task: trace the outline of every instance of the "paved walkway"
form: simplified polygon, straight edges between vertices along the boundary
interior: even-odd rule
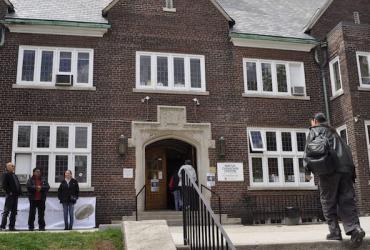
[[[328,229],[326,224],[312,224],[310,225],[299,225],[295,226],[275,225],[258,225],[254,226],[232,225],[225,225],[224,227],[234,245],[266,245],[306,243],[310,243],[327,242],[326,237]],[[183,243],[182,227],[171,227],[171,233],[176,245],[182,245]],[[362,217],[360,220],[362,226],[366,233],[365,239],[370,241],[370,217]],[[344,240],[351,238],[347,236],[342,232]]]

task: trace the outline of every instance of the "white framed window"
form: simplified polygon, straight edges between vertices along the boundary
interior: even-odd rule
[[[245,94],[255,94],[272,95],[289,96],[293,95],[306,96],[306,91],[304,69],[304,64],[301,62],[277,61],[269,60],[255,59],[243,58],[243,65]]]
[[[365,130],[366,136],[367,148],[368,152],[369,166],[370,168],[370,120],[366,120],[368,121],[365,121]]]
[[[72,85],[76,87],[93,87],[93,63],[94,53],[93,49],[75,48],[40,47],[34,46],[19,46],[17,77],[17,84],[20,85],[43,86],[55,86],[56,82],[56,76],[61,74],[64,75],[71,75],[73,80]]]
[[[173,0],[165,0],[167,10],[168,9],[173,9],[174,7]]]
[[[203,92],[206,91],[205,72],[205,60],[204,56],[200,55],[170,54],[166,53],[138,52],[136,54],[136,88],[141,89],[166,90],[171,91],[199,91]]]
[[[341,126],[336,129],[339,136],[348,144],[348,136],[347,131],[347,127],[345,124]]]
[[[329,65],[330,69],[330,76],[331,82],[332,96],[335,96],[340,94],[343,93],[342,84],[341,74],[339,57],[337,55],[337,57],[330,61]]]
[[[366,52],[357,52],[356,54],[357,60],[358,72],[360,85],[361,87],[370,88],[370,53]]]
[[[250,181],[252,187],[264,187],[268,188],[275,187],[309,187],[314,186],[314,180],[308,181],[305,178],[305,170],[303,166],[303,156],[305,148],[306,140],[308,133],[307,129],[289,129],[267,128],[248,128],[247,130],[249,137],[253,136],[252,132],[256,133],[259,132],[258,138],[262,138],[265,149],[257,151],[253,148],[249,151],[249,159]],[[252,145],[251,138],[250,140],[250,146]]]
[[[24,122],[18,121],[14,122],[13,135],[13,161],[17,164],[16,173],[23,175],[31,175],[33,168],[38,167],[42,170],[43,176],[47,178],[51,187],[58,187],[63,178],[64,172],[69,168],[81,187],[91,187],[91,161],[92,125],[89,123],[74,123]]]

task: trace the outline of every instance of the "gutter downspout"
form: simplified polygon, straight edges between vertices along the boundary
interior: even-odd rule
[[[315,59],[316,63],[320,66],[320,73],[322,81],[323,92],[324,96],[325,112],[326,117],[329,124],[330,126],[330,121],[329,100],[327,90],[327,86],[325,74],[325,66],[326,66],[328,62],[327,45],[328,47],[327,42],[323,41],[320,41],[320,43],[315,49]]]
[[[5,43],[5,28],[0,26],[0,47],[3,47]]]

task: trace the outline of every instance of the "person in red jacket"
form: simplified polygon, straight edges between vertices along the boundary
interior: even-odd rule
[[[28,180],[27,184],[27,188],[29,196],[30,207],[28,223],[29,228],[30,232],[34,230],[34,223],[36,211],[37,208],[38,214],[38,223],[40,232],[45,230],[45,219],[44,221],[45,203],[48,190],[49,191],[50,187],[46,179],[41,177],[41,170],[37,168],[33,168],[33,176]]]

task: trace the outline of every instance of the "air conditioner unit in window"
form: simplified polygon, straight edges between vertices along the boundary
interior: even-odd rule
[[[57,74],[56,77],[56,86],[72,86],[73,84],[73,75],[67,74]]]
[[[304,96],[305,94],[305,87],[299,87],[295,86],[291,88],[292,95],[297,96]]]

